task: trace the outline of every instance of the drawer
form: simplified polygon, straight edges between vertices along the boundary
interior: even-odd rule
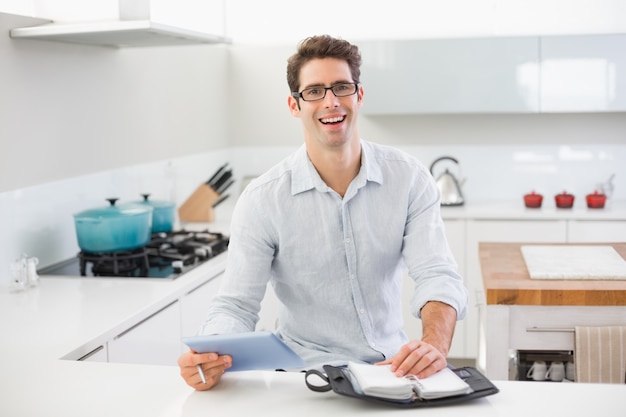
[[[516,350],[574,350],[575,326],[591,326],[624,325],[626,321],[626,306],[613,307],[591,306],[587,307],[583,306],[512,306],[510,312],[510,348]]]

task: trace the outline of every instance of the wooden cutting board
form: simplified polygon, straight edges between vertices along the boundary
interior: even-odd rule
[[[597,279],[589,280],[545,279],[531,279],[528,269],[521,251],[521,246],[533,245],[528,243],[484,243],[479,243],[479,254],[481,265],[482,275],[487,304],[525,305],[584,306],[626,306],[626,280]],[[602,243],[603,246],[610,245],[622,258],[626,260],[626,243]],[[555,244],[555,246],[582,246],[575,244]]]
[[[619,279],[626,280],[626,262],[611,245],[602,245],[525,245],[520,248],[531,279]]]

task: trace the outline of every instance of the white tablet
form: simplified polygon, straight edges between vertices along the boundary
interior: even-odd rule
[[[226,370],[227,371],[293,369],[305,367],[304,361],[272,332],[246,332],[228,334],[185,337],[182,340],[187,346],[199,353],[215,352],[221,355],[230,355],[232,359],[232,367]]]

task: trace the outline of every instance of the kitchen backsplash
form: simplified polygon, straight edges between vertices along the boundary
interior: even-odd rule
[[[229,192],[234,198],[239,194],[243,178],[258,175],[297,148],[291,147],[253,147],[233,148],[148,164],[139,165],[0,193],[0,217],[3,223],[0,241],[0,287],[9,284],[9,264],[23,253],[40,258],[40,265],[47,265],[75,256],[78,251],[72,215],[84,209],[104,206],[108,197],[119,197],[121,202],[139,200],[142,193],[150,193],[153,199],[167,199],[180,204],[224,162],[229,162],[238,181]],[[594,191],[597,185],[615,174],[613,200],[626,200],[626,145],[566,145],[499,146],[487,145],[403,146],[399,147],[419,158],[427,167],[440,156],[452,156],[460,162],[458,166],[442,162],[436,170],[447,168],[464,181],[463,190],[467,205],[493,200],[522,202],[522,195],[533,190],[549,198],[565,190],[579,197]]]

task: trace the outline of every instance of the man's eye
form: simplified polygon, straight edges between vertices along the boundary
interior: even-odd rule
[[[320,94],[320,90],[315,88],[310,88],[312,89],[305,90],[305,95],[311,96],[315,96]]]
[[[333,87],[333,90],[339,92],[348,90],[350,87],[349,85],[345,84],[340,84]]]

